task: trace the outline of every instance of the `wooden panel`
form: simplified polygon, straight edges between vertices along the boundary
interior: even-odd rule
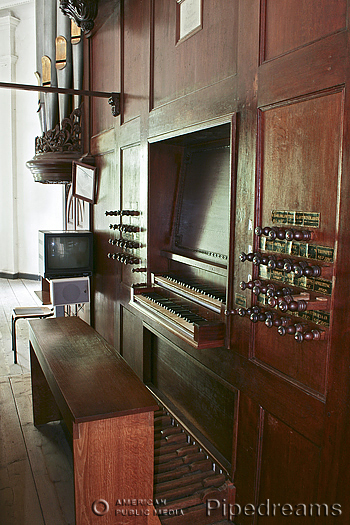
[[[292,2],[285,0],[281,0],[277,2],[274,0],[265,0],[262,2],[263,8],[262,22],[263,44],[263,60],[268,60],[336,32],[346,27],[347,4],[346,0],[325,0],[316,2],[313,0],[296,0]]]
[[[109,224],[111,223],[110,218],[105,215],[105,211],[119,209],[120,203],[120,188],[118,182],[119,174],[115,167],[115,153],[113,149],[108,152],[108,146],[114,149],[113,136],[107,142],[102,150],[107,152],[95,157],[96,165],[98,169],[97,202],[93,210],[94,246],[94,275],[92,281],[92,295],[94,303],[94,312],[93,325],[100,334],[112,345],[119,349],[119,337],[116,333],[118,328],[118,319],[114,312],[120,278],[120,267],[112,260],[107,258],[107,253],[111,250],[108,241],[110,234]]]
[[[258,523],[275,523],[278,519],[283,520],[284,516],[289,516],[289,523],[299,523],[301,515],[304,523],[314,523],[314,518],[317,514],[317,509],[314,504],[323,502],[317,502],[317,487],[319,463],[319,449],[313,444],[291,428],[282,423],[271,414],[265,413],[262,431],[261,463],[259,501],[263,503],[270,502],[270,517],[267,512],[269,507],[261,508],[261,514],[266,512],[267,516],[258,517]]]
[[[313,443],[245,396],[240,395],[240,413],[238,429],[237,458],[237,468],[234,481],[237,488],[236,500],[239,507],[234,508],[237,515],[241,509],[241,514],[234,519],[237,525],[261,523],[274,523],[288,516],[291,523],[298,523],[302,517],[302,523],[314,523],[314,518],[319,510],[316,504],[323,502],[317,500],[317,485],[318,481],[320,449]],[[324,511],[322,505],[320,510],[322,517]]]
[[[134,265],[125,265],[121,263],[117,263],[121,269],[123,283],[130,285],[134,282],[145,280],[142,274],[136,274],[132,273],[132,269],[138,266],[144,266],[141,261],[145,259],[145,250],[142,250],[141,246],[146,246],[146,236],[147,224],[145,224],[141,211],[141,204],[143,197],[140,190],[140,145],[135,145],[121,149],[121,165],[122,169],[121,176],[121,210],[131,210],[139,212],[139,215],[133,216],[124,216],[120,219],[113,221],[124,225],[137,227],[140,231],[132,232],[115,232],[114,237],[139,243],[140,247],[133,249],[120,248],[113,250],[128,254],[138,258],[141,263]]]
[[[256,482],[255,475],[257,469],[259,448],[258,448],[260,425],[260,416],[261,408],[247,396],[240,392],[239,397],[239,409],[237,439],[237,454],[234,481],[236,488],[236,502],[242,509],[247,503],[255,501]],[[251,523],[251,517],[244,516],[240,516],[241,524],[246,524]],[[233,510],[238,514],[238,508]]]
[[[121,519],[120,523],[130,525],[136,522],[144,525],[148,523],[148,516],[143,510],[152,508],[142,502],[153,500],[153,413],[146,413],[80,424],[80,439],[73,440],[76,513],[76,523],[82,525],[87,523],[96,524],[101,523],[101,516],[95,513],[92,508],[94,503],[104,499],[109,505],[109,511],[103,516],[103,523],[114,524]],[[97,503],[94,508],[99,512],[105,510],[105,503],[101,506]],[[136,500],[138,504],[123,504],[123,500]]]
[[[227,265],[229,237],[229,223],[228,219],[230,170],[230,149],[229,145],[207,143],[200,146],[186,149],[184,153],[185,157],[180,184],[174,235],[174,250],[184,250],[188,255],[205,259]],[[216,253],[214,259],[212,252]]]
[[[143,353],[141,350],[143,347],[143,329],[141,320],[131,312],[125,308],[121,307],[121,313],[122,319],[121,323],[122,329],[122,342],[121,344],[122,354],[124,358],[142,381],[143,379]]]
[[[123,39],[124,43],[123,54],[123,79],[124,85],[123,89],[124,93],[123,106],[123,122],[126,122],[141,114],[142,107],[146,104],[146,112],[149,108],[149,102],[148,98],[149,94],[149,69],[150,51],[149,44],[150,2],[145,2],[141,0],[125,0],[124,5],[123,28]]]
[[[116,3],[113,11],[100,29],[92,38],[91,65],[92,89],[97,91],[114,92],[120,92],[120,24],[120,4]],[[112,115],[110,106],[107,98],[92,98],[92,127],[91,134],[96,135],[114,126],[115,119]]]
[[[152,335],[151,366],[151,382],[157,389],[167,396],[170,400],[197,428],[217,449],[230,463],[232,459],[233,445],[234,414],[237,396],[237,391],[221,381],[207,369],[184,353],[160,338]]]
[[[148,259],[153,272],[161,272],[167,270],[167,261],[159,256],[160,249],[170,249],[173,231],[175,215],[176,197],[180,174],[183,151],[183,148],[165,142],[160,144],[150,144],[150,169],[151,177],[155,179],[150,186],[150,205],[149,232],[149,254]]]
[[[259,107],[286,100],[292,97],[302,96],[310,93],[310,85],[320,91],[342,84],[346,81],[347,41],[347,35],[344,31],[331,36],[324,40],[318,41],[308,46],[300,48],[292,53],[284,55],[278,59],[263,63],[258,69],[258,82],[259,86],[258,97],[258,103]]]
[[[342,142],[343,92],[332,92],[323,96],[311,97],[304,100],[266,109],[261,115],[260,133],[262,146],[261,153],[262,186],[261,205],[261,226],[271,225],[271,210],[284,210],[314,212],[320,213],[320,227],[314,230],[315,243],[333,248],[336,236],[338,201],[339,165]],[[265,363],[320,393],[325,393],[327,354],[327,341],[300,345],[291,336],[280,337],[274,328],[268,330],[262,323],[256,330],[254,356]],[[279,184],[274,184],[278,178]]]
[[[238,2],[235,0],[231,2],[220,0],[214,3],[209,0],[203,0],[203,29],[176,46],[176,3],[159,0],[154,0],[154,75],[153,83],[154,97],[153,108],[183,95],[213,84],[235,74],[236,70],[237,50],[237,14]]]
[[[343,96],[341,91],[307,99],[263,110],[261,127],[263,172],[262,207],[262,223],[271,224],[271,210],[285,210],[316,211],[321,213],[321,226],[317,234],[317,242],[331,246],[334,245],[336,228],[337,196],[340,154],[342,146]],[[277,179],[279,184],[274,184]]]

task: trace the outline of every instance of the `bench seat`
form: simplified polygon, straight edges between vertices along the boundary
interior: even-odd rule
[[[93,328],[77,317],[62,317],[42,320],[30,320],[29,328],[34,424],[39,425],[55,420],[63,419],[73,436],[73,452],[76,524],[99,523],[100,513],[104,516],[104,524],[115,523],[114,504],[120,498],[144,500],[153,500],[153,414],[158,407],[152,395],[123,358]],[[151,523],[144,506],[139,511],[138,524]],[[137,506],[131,510],[137,512]]]

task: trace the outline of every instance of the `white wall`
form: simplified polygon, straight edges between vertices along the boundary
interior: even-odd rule
[[[37,114],[37,103],[38,95],[34,92],[0,89],[0,256],[0,274],[9,274],[38,275],[38,229],[63,229],[63,185],[48,185],[35,182],[31,173],[25,164],[35,155],[35,137],[41,134]],[[0,81],[25,84],[37,84],[34,74],[36,68],[35,31],[39,31],[43,28],[35,28],[34,0],[22,1],[0,0]]]

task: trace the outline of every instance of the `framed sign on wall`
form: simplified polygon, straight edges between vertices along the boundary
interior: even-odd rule
[[[177,22],[176,25],[176,43],[179,43],[188,38],[202,29],[203,25],[202,0],[177,0],[176,9]]]
[[[93,204],[95,201],[95,195],[96,173],[97,168],[86,164],[74,161],[73,164],[72,180],[73,182],[73,196],[75,197]]]

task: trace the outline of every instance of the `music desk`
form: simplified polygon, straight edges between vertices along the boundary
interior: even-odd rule
[[[154,441],[153,434],[153,416],[157,406],[154,398],[126,362],[93,328],[77,317],[61,317],[29,321],[29,331],[34,422],[35,426],[56,420],[64,420],[73,438],[74,484],[76,525],[99,524],[142,524],[159,523],[158,518],[154,521],[153,508],[149,505],[153,498]],[[126,500],[125,505],[117,506],[116,502]],[[122,515],[121,510],[130,514]]]

